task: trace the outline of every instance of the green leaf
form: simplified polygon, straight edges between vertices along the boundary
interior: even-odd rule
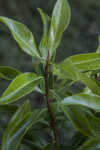
[[[62,109],[65,114],[69,119],[76,129],[82,132],[86,135],[88,136],[92,136],[93,138],[94,134],[91,128],[85,115],[81,107],[67,106],[60,105]],[[61,102],[61,98],[57,95],[58,94],[53,91],[51,89],[50,91],[58,102],[59,104]]]
[[[12,102],[18,99],[31,92],[37,85],[43,77],[40,77],[38,76],[34,73],[23,73],[21,74],[15,78],[7,89],[4,93],[0,99],[0,105],[3,104],[11,103]]]
[[[37,8],[41,16],[43,23],[44,27],[43,30],[44,28],[44,33],[48,34],[50,26],[51,20],[51,19],[47,14],[42,11],[42,9],[38,8]]]
[[[99,39],[99,45],[97,51],[97,53],[100,53],[100,35],[98,41]]]
[[[79,148],[76,150],[100,150],[100,139],[93,139],[95,138],[91,139],[86,142]]]
[[[47,142],[43,139],[44,138],[39,135],[37,134],[39,133],[35,133],[33,130],[29,130],[31,131],[28,131],[25,135],[22,140],[22,143],[26,145],[32,149],[39,150],[43,150],[43,149]]]
[[[19,121],[19,119],[16,114],[17,113],[17,111],[13,117],[14,118],[15,115],[16,117],[14,121],[13,120],[13,119],[12,119],[5,132],[2,144],[2,146],[1,150],[7,150],[5,149],[9,150],[13,149],[16,150],[22,138],[29,128],[34,124],[40,120],[41,120],[45,117],[46,111],[46,109],[38,109],[36,110],[32,111],[34,112],[28,112],[28,111],[25,113],[23,113],[24,115]],[[23,112],[24,108],[20,109],[19,107],[20,110],[18,110],[21,116],[22,111]],[[11,123],[13,121],[14,124],[11,128]]]
[[[100,96],[92,94],[86,94],[78,93],[80,94],[75,94],[75,95],[64,98],[64,99],[61,103],[60,105],[62,106],[65,105],[78,105],[88,107],[100,112]]]
[[[85,74],[78,72],[77,73],[78,77],[80,81],[84,84],[95,94],[100,95],[99,83],[97,81],[91,77],[90,77]]]
[[[72,149],[75,150],[85,142],[87,137],[80,132],[76,132],[72,138],[69,146],[71,150]]]
[[[7,139],[8,140],[9,140],[9,136],[11,132],[15,127],[24,117],[29,111],[30,113],[31,108],[30,110],[30,106],[29,101],[26,101],[21,107],[20,106],[18,110],[17,108],[17,110],[10,121],[10,122],[6,129],[4,134],[2,143],[1,148],[1,150],[6,150]]]
[[[21,72],[13,68],[4,66],[0,66],[0,78],[11,80],[18,76],[20,73],[21,75]]]
[[[70,86],[74,83],[73,82],[72,80],[68,80],[64,79],[66,80],[62,80],[58,86],[57,89],[58,92],[65,92],[69,86]]]
[[[4,24],[8,26],[11,31],[14,38],[16,40],[23,51],[32,56],[34,56],[38,58],[40,57],[38,50],[37,50],[33,35],[32,34],[28,28],[24,25],[21,23],[5,17],[0,17],[0,21],[4,23]]]
[[[87,118],[92,129],[96,136],[98,136],[100,139],[100,119],[96,117],[90,115],[86,115]]]
[[[41,16],[43,22],[44,28],[44,33],[42,38],[40,44],[39,48],[41,53],[43,57],[47,58],[48,54],[48,50],[47,46],[48,42],[48,34],[51,22],[51,18],[46,14],[39,8],[38,9],[38,10]]]
[[[56,148],[56,146],[54,142],[47,144],[44,148],[44,150],[55,150]]]
[[[71,61],[68,61],[67,65],[65,64],[54,64],[53,67],[53,74],[57,76],[59,80],[60,79],[68,79],[77,81],[78,80],[76,71],[74,66]]]
[[[10,114],[13,114],[18,108],[18,106],[10,105],[0,105],[0,114],[8,114],[6,115]]]
[[[81,54],[72,56],[67,58],[59,64],[67,66],[68,62],[71,61],[77,70],[92,70],[99,69],[100,67],[100,53],[91,53],[87,54]]]
[[[67,0],[57,0],[57,1],[53,10],[52,18],[51,23],[50,31],[49,31],[48,46],[50,54],[50,58],[56,50],[56,49],[58,46],[60,42],[63,31],[66,29],[69,23],[70,17],[70,10]]]
[[[52,72],[50,72],[49,75],[48,81],[48,85],[49,89],[53,89],[54,85],[54,81]]]

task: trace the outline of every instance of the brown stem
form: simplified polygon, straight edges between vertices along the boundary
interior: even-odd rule
[[[54,139],[56,143],[57,150],[60,150],[59,145],[59,141],[57,131],[55,126],[55,122],[54,117],[52,111],[51,102],[49,96],[49,92],[48,83],[49,69],[49,53],[48,55],[45,68],[45,93],[46,91],[45,95],[47,103],[48,110],[51,122],[51,127],[53,131],[54,137]]]

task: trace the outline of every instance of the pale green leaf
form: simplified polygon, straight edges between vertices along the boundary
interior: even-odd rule
[[[18,76],[20,73],[21,75],[21,72],[13,68],[4,66],[0,66],[0,78],[11,80]]]
[[[70,17],[70,10],[67,0],[57,0],[57,1],[54,7],[52,16],[51,25],[49,33],[48,44],[49,51],[50,53],[50,58],[56,50],[56,49],[58,46],[60,42],[63,31],[66,29],[69,23]]]
[[[65,64],[54,64],[53,67],[53,74],[57,76],[59,80],[60,79],[68,79],[77,81],[78,80],[76,71],[74,66],[71,61],[68,61],[67,65]]]
[[[7,89],[4,93],[0,99],[0,104],[5,104],[10,103],[18,99],[31,92],[37,85],[43,77],[40,77],[38,76],[34,73],[23,73],[21,74],[15,78]]]
[[[42,38],[40,44],[39,48],[42,55],[42,57],[43,57],[47,58],[48,52],[47,44],[48,42],[48,34],[51,22],[51,18],[46,14],[39,8],[38,9],[38,10],[41,16],[43,23],[44,29],[44,33]]]
[[[5,17],[0,17],[0,21],[7,25],[11,31],[14,38],[16,40],[23,51],[32,56],[34,56],[38,58],[40,57],[38,50],[37,50],[33,35],[32,34],[28,28],[24,25],[21,23]]]
[[[61,103],[60,105],[62,106],[65,105],[78,105],[88,107],[100,112],[100,96],[92,94],[86,94],[78,93],[80,94],[75,94],[75,95],[64,98],[64,99]]]
[[[67,58],[59,64],[63,65],[61,66],[67,66],[68,62],[71,61],[77,70],[95,70],[100,68],[100,53],[89,53],[85,54],[81,54],[72,56]]]

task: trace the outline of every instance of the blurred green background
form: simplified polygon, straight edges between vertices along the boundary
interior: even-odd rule
[[[55,62],[59,62],[65,58],[72,55],[82,53],[90,53],[95,52],[98,46],[98,38],[100,31],[100,0],[68,0],[70,6],[71,12],[71,18],[70,23],[66,31],[63,33],[62,40],[57,50],[57,52]],[[56,0],[0,0],[0,16],[5,16],[21,22],[27,26],[32,32],[34,36],[37,47],[39,47],[39,45],[43,32],[42,26],[43,27],[41,18],[36,8],[39,7],[50,16],[52,15],[52,11]],[[9,30],[4,24],[0,23],[0,65],[13,67],[23,72],[32,72],[34,69],[31,62],[31,57],[22,52],[19,47],[15,40],[13,38]],[[35,93],[34,97],[33,94],[27,96],[23,99],[22,99],[21,103],[26,99],[31,99],[32,108],[37,107],[43,105],[43,100],[42,96]],[[4,80],[0,79],[0,96],[9,84],[11,82]],[[73,91],[77,92],[77,91],[80,87],[75,88],[73,85]],[[33,99],[37,99],[34,103]],[[17,101],[16,104],[18,104]]]

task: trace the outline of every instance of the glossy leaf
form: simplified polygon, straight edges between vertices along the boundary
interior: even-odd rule
[[[7,141],[9,138],[9,136],[11,132],[15,127],[24,117],[29,111],[30,113],[31,108],[30,110],[30,105],[28,101],[27,101],[18,109],[17,110],[13,116],[10,122],[5,131],[3,138],[2,145],[1,146],[1,150],[6,150],[6,147]]]
[[[50,31],[49,31],[48,46],[50,54],[50,58],[56,50],[56,49],[58,46],[60,42],[63,31],[66,29],[69,23],[70,17],[70,10],[67,0],[57,0],[57,1],[53,10],[52,18],[51,23]]]
[[[100,53],[91,53],[87,54],[81,54],[72,56],[67,58],[59,64],[62,64],[60,65],[67,66],[68,62],[71,61],[77,70],[92,70],[99,69],[100,67]]]
[[[71,61],[68,61],[67,66],[66,64],[62,65],[64,64],[54,64],[53,67],[53,74],[57,76],[59,80],[60,79],[68,79],[77,81],[78,80],[76,71],[74,66]]]
[[[78,105],[88,107],[100,112],[100,96],[92,94],[86,94],[78,93],[80,94],[76,94],[72,96],[67,97],[62,101],[60,105],[62,106],[65,105]]]
[[[15,126],[15,127],[11,133],[10,134],[9,138],[7,142],[7,146],[8,150],[11,150],[11,148],[15,149],[16,146],[17,148],[17,146],[24,135],[31,126],[40,120],[41,120],[45,117],[46,109],[40,110],[42,109],[39,109],[32,112],[32,113],[30,112],[24,117],[22,121],[21,120],[17,126]]]
[[[77,73],[78,77],[80,81],[84,84],[95,94],[100,95],[100,90],[99,86],[100,86],[99,84],[94,78],[90,77],[85,74],[78,72]]]
[[[86,115],[87,118],[91,127],[97,137],[98,136],[100,139],[100,119],[96,117],[90,115]]]
[[[11,31],[14,38],[16,40],[23,51],[32,56],[34,56],[38,58],[40,57],[38,50],[37,50],[33,35],[32,34],[28,28],[24,25],[21,23],[5,17],[0,17],[0,21],[4,23],[4,24],[8,26]]]
[[[43,57],[47,58],[48,52],[47,43],[48,45],[48,34],[51,22],[51,18],[46,14],[39,8],[38,9],[38,10],[41,16],[43,23],[44,29],[44,33],[42,38],[40,44],[39,48],[42,55],[42,57]]]
[[[24,107],[18,110],[13,117],[8,126],[5,132],[2,144],[2,146],[1,150],[7,150],[5,149],[9,150],[13,149],[16,150],[22,138],[29,128],[34,124],[40,120],[41,120],[45,117],[46,109],[41,109],[43,110],[39,109],[35,110],[32,112],[27,111],[25,114],[23,111],[26,111],[25,110]],[[24,116],[20,118],[20,116],[18,119],[18,116],[20,114],[21,116],[22,112]],[[11,128],[11,126],[12,122],[16,124]],[[16,113],[19,113],[18,114],[17,116],[17,114]],[[19,111],[19,112],[20,113],[17,112]],[[15,117],[16,115],[16,119]],[[14,121],[13,119],[14,117]]]
[[[11,80],[18,76],[20,73],[21,75],[21,72],[13,68],[4,66],[0,66],[0,78]]]
[[[10,103],[18,99],[31,92],[35,88],[42,78],[42,77],[37,76],[35,73],[23,73],[21,74],[15,78],[7,89],[4,93],[0,99],[0,104],[5,104]]]
[[[71,56],[62,61],[61,63],[65,63],[69,61],[69,58],[71,60],[74,65],[75,65],[86,62],[91,61],[97,59],[99,59],[100,57],[100,53],[88,53],[86,54],[80,54]]]
[[[95,138],[91,139],[86,142],[79,148],[76,150],[99,150],[100,148],[100,139],[93,139]]]
[[[61,107],[66,116],[67,116],[76,129],[82,132],[86,135],[88,136],[92,136],[93,138],[94,134],[91,128],[85,115],[82,109],[80,108],[82,107],[79,107],[75,106],[77,107],[71,106],[65,106],[61,105]],[[60,97],[55,92],[51,90],[51,92],[55,98],[58,102],[59,103],[62,101]]]

